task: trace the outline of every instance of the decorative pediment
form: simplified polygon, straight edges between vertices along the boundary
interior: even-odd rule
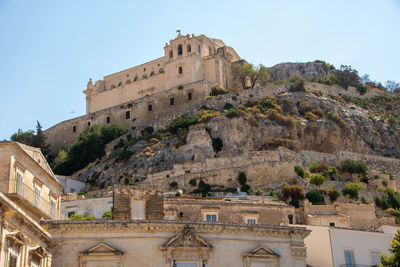
[[[81,252],[80,254],[83,255],[122,255],[124,252],[121,251],[103,242],[98,244],[97,245],[86,250]]]
[[[22,233],[20,232],[11,232],[6,234],[6,238],[13,241],[18,244],[23,245],[27,243],[26,239]]]
[[[206,240],[195,233],[194,232],[192,228],[188,225],[186,225],[182,231],[176,235],[172,237],[162,246],[161,245],[161,249],[176,248],[184,248],[182,247],[191,248],[210,248],[212,247]]]
[[[278,258],[281,256],[270,249],[264,246],[259,246],[245,254],[243,255],[246,257],[253,257],[270,258]]]

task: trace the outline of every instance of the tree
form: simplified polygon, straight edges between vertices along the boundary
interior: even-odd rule
[[[341,65],[340,70],[336,70],[335,73],[336,83],[344,88],[348,88],[346,87],[351,86],[357,87],[360,83],[360,78],[358,74],[357,70],[351,68],[351,66],[345,65]]]
[[[315,175],[312,175],[309,181],[311,183],[318,186],[322,185],[325,181],[325,177],[321,175],[317,174],[313,174]]]
[[[364,74],[360,79],[360,82],[364,85],[371,82],[370,78],[368,74]]]
[[[306,198],[313,204],[325,204],[325,200],[320,191],[314,189],[314,190],[309,191],[306,195]]]
[[[360,190],[364,187],[357,183],[349,183],[347,184],[346,184],[345,188],[342,189],[342,193],[347,197],[354,199],[358,199],[359,191]]]
[[[44,156],[46,156],[48,155],[50,151],[49,147],[50,145],[45,143],[47,138],[43,132],[42,129],[42,127],[39,121],[37,121],[36,131],[36,135],[34,137],[33,142],[33,146],[36,147],[40,148]]]
[[[388,250],[394,255],[390,256],[390,257],[385,254],[382,254],[381,257],[381,265],[384,267],[395,267],[400,266],[400,230],[398,230],[395,236],[391,242],[390,243],[391,248]]]
[[[396,81],[388,80],[386,83],[386,87],[389,92],[395,92],[400,91],[400,83],[394,82]]]
[[[29,130],[25,132],[23,132],[20,128],[17,133],[15,133],[11,136],[11,140],[31,146],[33,146],[34,142],[35,135],[33,130]]]
[[[232,67],[232,73],[234,78],[238,80],[241,84],[243,89],[246,89],[253,88],[257,85],[265,85],[269,78],[269,75],[267,71],[267,68],[261,64],[256,67],[253,65],[248,63],[245,63],[241,64],[234,64]]]

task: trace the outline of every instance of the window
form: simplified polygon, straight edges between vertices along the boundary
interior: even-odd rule
[[[174,261],[174,265],[172,266],[177,267],[196,267],[198,266],[196,262],[182,262]]]
[[[91,124],[91,122],[87,122],[87,125],[90,126]]]
[[[160,68],[159,71],[159,73],[164,73],[164,69],[162,68]]]
[[[122,81],[121,80],[118,84],[118,86],[121,86],[122,85]]]
[[[110,122],[110,117],[109,115],[106,119],[106,123],[109,124]]]
[[[130,111],[126,111],[125,115],[126,119],[130,119]]]
[[[213,50],[212,49],[211,47],[207,48],[209,49],[209,55],[211,55]]]
[[[144,218],[144,202],[142,201],[133,201],[133,211],[132,216],[134,220],[143,220]]]
[[[329,225],[331,227],[335,227],[335,223],[334,222],[330,222]]]
[[[293,215],[291,214],[288,215],[289,224],[293,224]]]
[[[74,212],[76,211],[68,211],[67,215],[68,217],[69,218],[76,213]]]
[[[148,106],[148,111],[152,111],[152,105],[150,103]]]
[[[199,44],[198,47],[198,53],[201,54],[201,49]]]
[[[372,265],[377,267],[380,266],[380,252],[371,252]]]
[[[170,104],[171,106],[174,105],[174,98],[170,98]]]
[[[136,75],[133,80],[133,81],[137,81],[138,77],[137,75]]]
[[[206,221],[209,222],[216,222],[217,220],[217,214],[206,214]]]
[[[190,91],[188,94],[188,101],[191,101],[192,99],[192,94]]]
[[[151,71],[150,76],[156,75],[155,74],[155,72],[153,71]]]
[[[178,74],[182,74],[183,73],[183,69],[181,65],[178,69]]]
[[[17,256],[15,255],[11,255],[10,253],[9,258],[9,260],[8,267],[16,267],[17,265]]]
[[[76,126],[73,126],[73,127],[74,128],[72,129],[74,134],[76,131]]]
[[[40,201],[41,199],[40,200],[41,196],[40,198],[41,192],[41,187],[39,185],[35,185],[35,205],[38,207],[40,207]]]
[[[146,68],[144,68],[143,71],[146,71]]]
[[[173,51],[171,49],[169,52],[169,58],[173,58]]]
[[[247,218],[247,224],[252,225],[258,224],[257,223],[257,222],[256,218]]]
[[[182,50],[182,46],[180,43],[177,48],[177,52],[178,56],[183,54],[181,53],[183,52]]]
[[[191,52],[191,45],[189,43],[187,46],[187,51],[188,53]]]
[[[346,265],[354,265],[354,258],[353,251],[351,250],[344,250],[345,262]]]
[[[51,208],[50,215],[53,219],[55,217],[56,205],[56,201],[52,196],[51,198]]]
[[[16,193],[22,195],[23,193],[23,175],[21,171],[17,170],[16,185]]]

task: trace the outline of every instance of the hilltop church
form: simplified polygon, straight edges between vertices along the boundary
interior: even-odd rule
[[[119,123],[128,128],[134,127],[138,128],[166,113],[170,113],[202,101],[210,94],[211,87],[216,85],[226,88],[230,88],[232,84],[231,69],[232,62],[241,62],[241,59],[234,49],[226,45],[222,40],[210,38],[204,35],[181,35],[179,32],[176,38],[165,44],[163,57],[151,61],[104,77],[103,81],[99,80],[94,83],[90,79],[84,92],[86,96],[86,115],[60,123],[46,130],[48,141],[51,146],[52,153],[56,153],[60,149],[69,145],[76,141],[79,134],[88,126],[95,124]]]

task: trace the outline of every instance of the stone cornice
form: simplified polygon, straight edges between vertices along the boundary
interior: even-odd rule
[[[211,223],[203,222],[187,222],[167,221],[145,220],[141,221],[125,220],[95,220],[93,221],[41,221],[42,225],[51,233],[64,232],[96,232],[100,231],[117,232],[164,232],[173,233],[180,232],[185,226],[190,225],[194,232],[201,234],[230,234],[235,235],[260,236],[283,238],[304,239],[311,231],[306,229],[305,227],[283,226],[252,225],[233,223],[221,223],[215,222]]]

